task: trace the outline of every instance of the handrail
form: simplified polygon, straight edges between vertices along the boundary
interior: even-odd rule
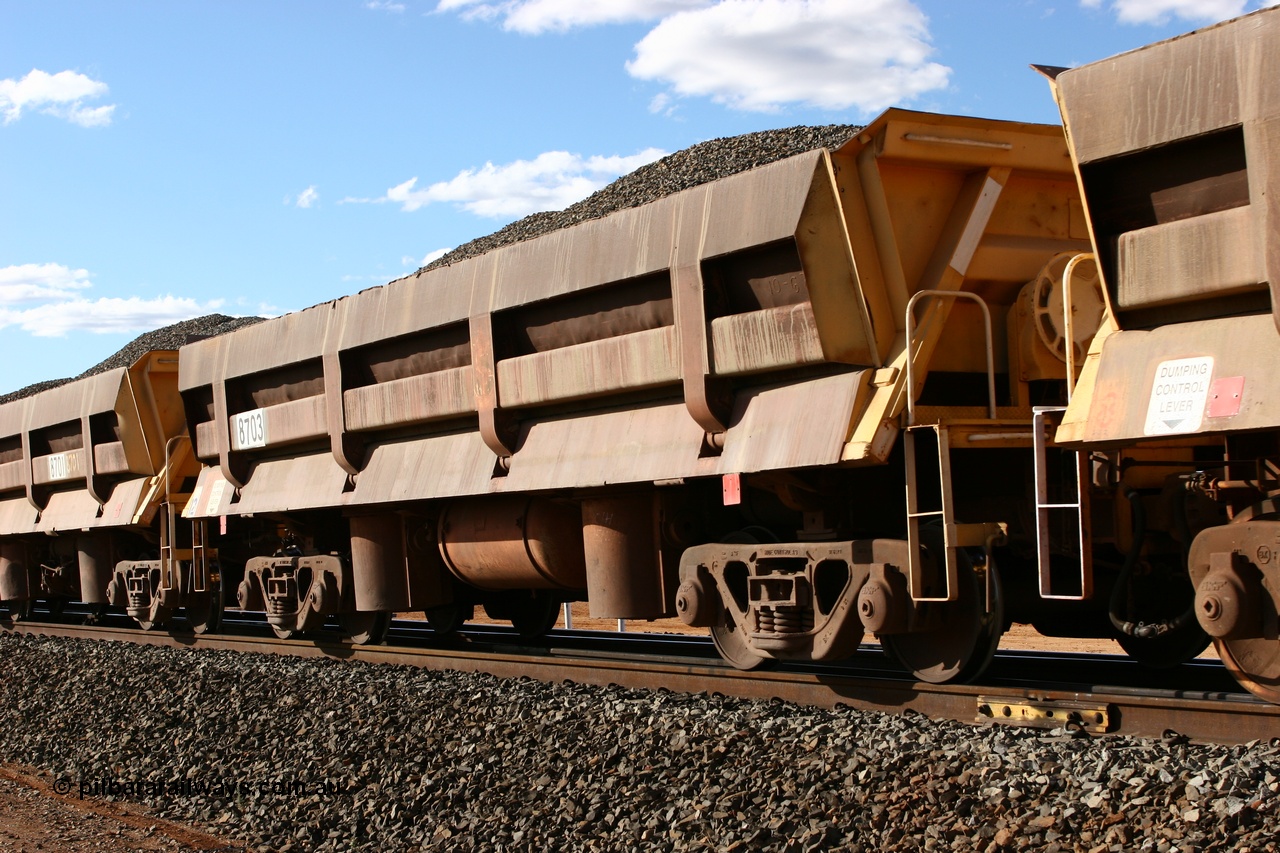
[[[990,311],[984,299],[973,292],[925,289],[917,292],[909,299],[905,313],[907,361],[906,365],[907,397],[907,426],[914,424],[915,396],[914,363],[912,348],[915,326],[914,309],[917,302],[923,296],[950,298],[964,297],[976,301],[984,314],[987,367],[988,389],[989,398],[988,405],[989,418],[995,421],[997,412],[995,390],[994,355],[992,327]]]
[[[1066,363],[1067,399],[1069,404],[1075,388],[1075,363],[1073,327],[1073,302],[1072,277],[1078,264],[1085,261],[1094,262],[1096,271],[1096,257],[1091,253],[1080,253],[1070,259],[1064,269],[1062,278],[1063,286],[1063,331],[1065,343]]]

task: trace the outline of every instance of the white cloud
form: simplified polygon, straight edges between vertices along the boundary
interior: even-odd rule
[[[16,265],[0,268],[0,311],[17,304],[75,297],[80,290],[91,287],[88,270],[82,269],[72,269],[57,263]]]
[[[312,185],[292,199],[294,204],[299,208],[307,209],[312,207],[318,201],[319,195],[316,186]]]
[[[402,256],[401,261],[402,265],[406,267],[412,267],[416,269],[427,265],[452,251],[452,247],[438,249],[429,253],[420,260],[413,256],[407,255]]]
[[[711,4],[715,0],[505,0],[501,2],[485,2],[481,0],[441,0],[436,7],[439,12],[458,11],[466,18],[486,20],[502,17],[504,29],[530,34],[538,34],[549,31],[563,32],[576,27],[655,20],[680,11],[702,8]]]
[[[402,13],[406,10],[406,6],[402,3],[396,2],[390,2],[390,0],[368,0],[364,5],[366,9],[377,11],[385,11],[395,13]]]
[[[871,113],[945,86],[951,69],[927,59],[933,51],[928,41],[927,18],[910,0],[723,0],[712,7],[668,16],[636,45],[636,56],[626,67],[634,77],[667,83],[680,96],[703,96],[736,109],[769,112],[788,104],[803,104],[830,110],[858,109]]]
[[[672,99],[668,93],[662,92],[653,97],[649,105],[649,112],[656,114],[660,114],[671,115],[675,109],[672,105]]]
[[[93,301],[81,298],[48,303],[24,310],[0,309],[0,328],[15,325],[37,337],[61,337],[72,331],[96,333],[129,333],[149,330],[216,311],[222,304],[222,299],[201,303],[191,299],[168,295],[152,299],[104,297]]]
[[[8,79],[0,80],[0,112],[6,125],[21,117],[23,111],[29,109],[62,118],[85,127],[105,126],[110,123],[116,105],[85,107],[82,102],[104,96],[109,91],[106,84],[70,70],[51,74],[38,69],[34,69],[20,80]]]
[[[589,195],[617,177],[664,156],[665,152],[651,148],[630,156],[594,156],[588,158],[562,151],[545,152],[532,160],[519,160],[500,166],[487,162],[482,168],[465,170],[450,180],[435,183],[425,188],[417,188],[417,176],[389,189],[384,196],[372,199],[346,198],[344,202],[398,203],[405,212],[411,212],[435,202],[451,202],[478,216],[497,218],[516,218],[536,212],[561,209]]]
[[[179,298],[168,295],[154,299],[106,297],[92,300],[83,297],[83,290],[92,287],[89,271],[53,263],[16,265],[0,268],[0,327],[17,326],[37,337],[61,337],[72,331],[99,333],[141,332],[212,312],[222,304],[222,300],[200,303],[188,298]]]
[[[658,21],[654,27],[635,47],[635,57],[625,65],[632,76],[670,87],[651,101],[651,112],[673,115],[672,95],[706,97],[738,110],[770,112],[792,103],[838,111],[856,108],[868,114],[946,86],[951,69],[929,59],[932,53],[926,17],[911,0],[586,0],[439,0],[436,9],[475,19],[502,19],[503,28],[533,34],[608,23]],[[1192,3],[1197,0],[1163,0]]]
[[[1245,0],[1111,0],[1109,7],[1121,23],[1162,25],[1168,22],[1171,16],[1192,23],[1202,24],[1218,22],[1242,15],[1250,8],[1263,8],[1280,4],[1280,0],[1264,0],[1248,4]],[[1101,8],[1104,0],[1081,0],[1081,5],[1088,8]]]

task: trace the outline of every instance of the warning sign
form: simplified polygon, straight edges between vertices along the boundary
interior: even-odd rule
[[[1145,436],[1192,433],[1200,429],[1213,373],[1213,357],[1205,356],[1179,359],[1161,362],[1157,367],[1152,387],[1144,430]]]

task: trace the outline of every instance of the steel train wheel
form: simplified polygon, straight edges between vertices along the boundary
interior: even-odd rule
[[[724,624],[710,627],[711,637],[716,648],[721,657],[736,669],[747,671],[759,669],[773,663],[773,659],[760,655],[750,648],[743,631],[730,614],[725,613]]]
[[[1210,646],[1212,640],[1195,622],[1185,629],[1172,631],[1164,635],[1152,638],[1139,638],[1121,634],[1114,637],[1117,643],[1127,655],[1145,666],[1155,669],[1165,669],[1174,667],[1195,659]]]
[[[474,605],[454,602],[449,604],[426,609],[424,615],[432,631],[437,634],[446,636],[454,634],[468,621],[474,617]]]
[[[1280,640],[1272,636],[1240,639],[1214,639],[1213,643],[1224,665],[1237,681],[1254,695],[1272,704],[1280,704]],[[1276,625],[1279,618],[1275,593],[1263,586],[1259,600],[1263,625]],[[1248,512],[1237,517],[1237,521],[1280,521],[1280,513],[1271,501],[1267,501]]]
[[[302,632],[295,629],[272,625],[271,627],[273,632],[277,638],[284,640],[296,639],[300,636]]]
[[[90,605],[89,610],[84,620],[84,624],[89,625],[93,625],[100,624],[103,619],[107,614],[109,605],[105,603]]]
[[[722,658],[736,669],[750,671],[769,667],[775,664],[774,659],[760,654],[751,648],[745,636],[744,627],[738,624],[733,614],[720,605],[721,623],[710,628],[710,634],[716,649]],[[757,544],[763,542],[777,542],[777,537],[764,526],[753,525],[723,536],[720,541],[725,544]]]
[[[1214,640],[1215,647],[1224,665],[1240,684],[1256,696],[1274,704],[1280,704],[1280,640],[1265,638],[1256,638],[1244,640]]]
[[[523,639],[535,639],[543,636],[555,626],[560,614],[560,602],[547,591],[535,591],[531,596],[515,598],[511,603],[508,616],[513,626]]]
[[[185,612],[186,619],[195,634],[213,633],[219,629],[224,609],[224,605],[220,580],[210,583],[210,588],[206,593],[189,596]]]
[[[14,622],[26,621],[31,619],[34,609],[34,601],[31,599],[23,600],[9,600],[4,602],[8,609],[10,620]]]
[[[975,679],[986,670],[994,656],[1004,629],[1004,611],[1002,586],[993,565],[990,569],[990,610],[986,606],[987,593],[983,576],[976,571],[963,552],[959,552],[959,595],[957,601],[928,603],[922,606],[932,609],[924,617],[933,621],[929,630],[881,636],[881,644],[887,654],[921,681],[932,683],[966,682]],[[935,553],[941,553],[941,539],[931,546]]]
[[[358,611],[339,614],[339,622],[342,632],[356,645],[380,644],[385,641],[390,626],[392,614],[388,611]]]

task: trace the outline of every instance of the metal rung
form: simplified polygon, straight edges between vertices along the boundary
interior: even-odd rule
[[[1037,553],[1040,595],[1042,599],[1076,601],[1092,598],[1093,589],[1092,556],[1087,529],[1088,511],[1088,457],[1086,453],[1057,449],[1063,453],[1073,453],[1074,461],[1076,502],[1050,503],[1048,497],[1048,430],[1057,425],[1065,407],[1033,407],[1033,436],[1036,513]],[[1058,594],[1053,592],[1055,587],[1050,557],[1050,531],[1051,513],[1063,513],[1072,512],[1078,535],[1079,573],[1079,594]]]
[[[956,550],[950,474],[949,442],[946,427],[942,425],[908,427],[904,434],[908,538],[908,589],[913,600],[919,602],[935,601],[940,602],[957,600],[959,594],[958,561]],[[919,558],[921,545],[920,534],[920,522],[921,518],[938,518],[942,521],[945,552],[945,589],[941,595],[927,596],[923,594],[924,579],[922,566]],[[924,429],[933,429],[937,435],[937,440],[941,510],[920,511],[918,486],[915,432]]]

